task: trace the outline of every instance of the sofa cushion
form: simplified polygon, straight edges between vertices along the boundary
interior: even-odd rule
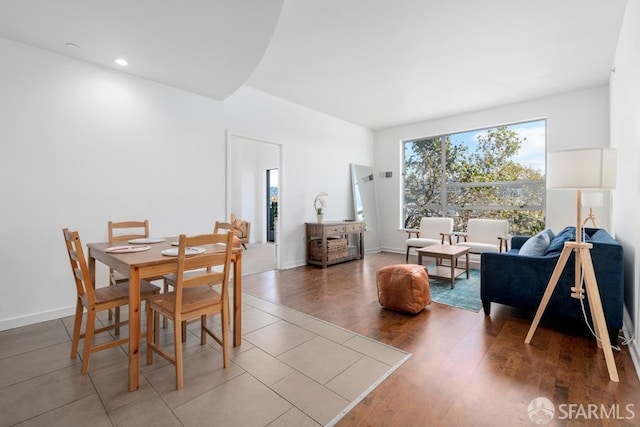
[[[411,239],[407,239],[406,244],[407,247],[424,247],[437,244],[441,244],[441,238],[436,239],[426,238],[409,238]],[[447,242],[448,244],[448,239]]]
[[[556,235],[551,241],[544,254],[545,255],[560,253],[564,247],[564,243],[570,241],[575,241],[575,227],[566,227]]]
[[[496,238],[496,244],[477,242],[462,242],[456,243],[456,245],[469,247],[469,253],[480,254],[486,252],[500,252],[500,248],[498,244],[498,240]]]
[[[519,255],[528,256],[543,256],[546,252],[552,240],[555,236],[552,230],[548,228],[542,231],[528,239],[522,246],[519,251]]]

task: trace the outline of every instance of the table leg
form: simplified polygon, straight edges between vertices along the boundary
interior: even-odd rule
[[[91,255],[91,250],[89,247],[89,254],[88,265],[89,273],[92,283],[95,289],[96,276],[96,272],[95,268],[96,262],[95,258]]]
[[[129,391],[136,391],[139,387],[140,339],[140,276],[138,268],[130,268],[129,284]]]
[[[469,279],[469,252],[466,252],[466,278]]]
[[[242,314],[242,254],[240,251],[236,256],[234,263],[234,306],[233,310],[234,328],[233,347],[241,346]]]
[[[452,256],[450,259],[451,277],[451,288],[452,290],[455,286],[455,273],[456,257]]]
[[[418,253],[418,264],[421,265],[422,265],[422,255],[419,251]]]

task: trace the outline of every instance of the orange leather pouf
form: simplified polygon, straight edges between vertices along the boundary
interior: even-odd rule
[[[428,274],[424,266],[411,264],[401,264],[383,267],[378,271],[377,276],[378,299],[380,304],[385,308],[394,310],[403,311],[415,314],[423,310],[431,301]]]

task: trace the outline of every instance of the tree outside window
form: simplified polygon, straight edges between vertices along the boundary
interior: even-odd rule
[[[509,220],[512,234],[525,234],[532,235],[544,228],[545,178],[544,172],[545,158],[545,120],[530,122],[414,140],[404,142],[403,202],[403,228],[418,228],[422,216],[453,216],[456,230],[464,230],[469,218],[496,218]]]

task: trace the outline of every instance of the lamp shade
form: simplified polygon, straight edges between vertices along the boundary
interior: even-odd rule
[[[616,184],[616,150],[609,148],[595,148],[591,149],[581,149],[551,152],[547,156],[547,188],[552,189],[614,189]]]

